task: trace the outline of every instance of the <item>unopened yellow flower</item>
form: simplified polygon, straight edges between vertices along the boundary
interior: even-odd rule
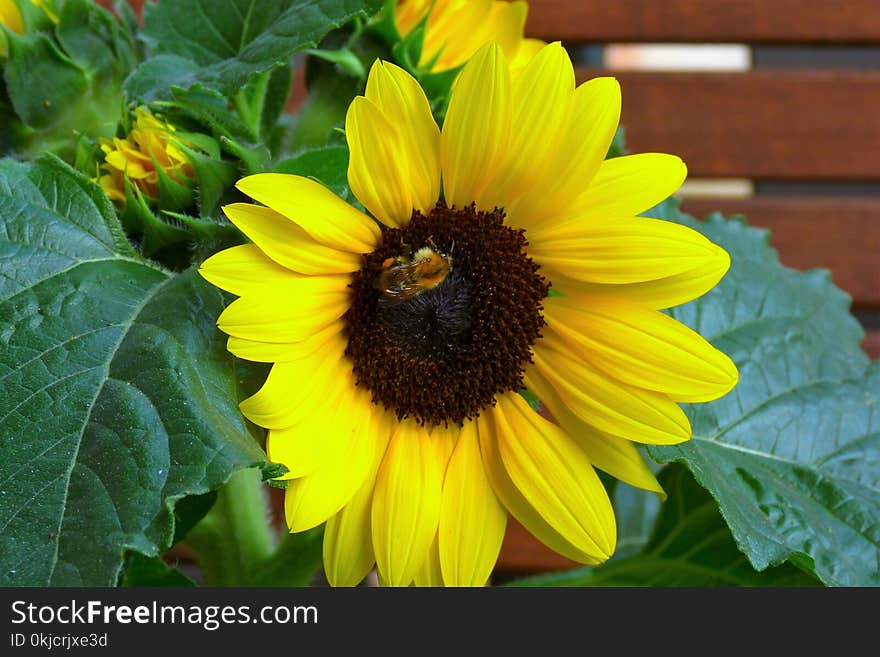
[[[401,35],[406,36],[428,15],[425,36],[419,66],[439,72],[460,66],[470,59],[476,51],[491,41],[498,42],[514,70],[524,65],[545,43],[535,39],[524,39],[523,34],[529,5],[523,0],[511,2],[504,0],[404,0],[396,4],[395,23]]]
[[[106,157],[101,167],[105,173],[97,180],[111,200],[125,204],[126,178],[148,197],[156,198],[158,194],[160,168],[173,181],[182,184],[194,177],[194,169],[180,145],[188,144],[175,135],[175,128],[149,112],[146,108],[141,107],[136,110],[135,123],[126,138],[101,139],[100,146]]]
[[[22,15],[15,0],[0,0],[0,25],[4,26],[13,32],[19,34],[23,34],[25,29]],[[0,56],[6,55],[6,46],[4,37],[0,30]]]
[[[268,457],[287,466],[286,519],[294,533],[326,522],[323,564],[332,585],[355,585],[375,565],[384,584],[484,585],[496,562],[509,512],[549,547],[581,564],[607,560],[616,547],[616,523],[610,501],[594,467],[647,491],[661,489],[633,443],[674,444],[689,439],[692,428],[677,402],[703,402],[722,396],[737,383],[737,371],[730,359],[688,328],[659,311],[705,294],[729,268],[729,255],[699,233],[682,225],[636,216],[676,191],[687,173],[679,157],[659,154],[632,155],[603,161],[620,118],[620,88],[613,78],[597,78],[576,87],[571,61],[559,43],[544,47],[519,74],[512,76],[502,49],[494,43],[480,50],[459,74],[441,132],[418,83],[402,69],[382,61],[372,67],[364,96],[355,98],[346,117],[350,187],[372,218],[307,177],[262,173],[242,179],[237,188],[263,205],[239,203],[224,207],[227,215],[254,243],[221,251],[201,265],[204,278],[239,297],[217,319],[232,352],[243,359],[274,363],[263,389],[240,405],[244,415],[268,430]],[[555,421],[538,414],[519,393],[524,387],[543,401]]]

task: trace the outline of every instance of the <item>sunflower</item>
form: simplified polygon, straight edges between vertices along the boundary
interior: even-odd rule
[[[175,135],[175,128],[143,107],[135,109],[135,122],[126,138],[100,139],[100,145],[105,157],[101,167],[104,172],[97,180],[111,200],[124,205],[126,201],[125,193],[127,181],[149,198],[158,198],[160,172],[176,183],[187,184],[195,175],[194,168],[180,145],[191,146],[188,142]]]
[[[504,0],[404,0],[397,3],[395,11],[395,25],[402,36],[407,36],[427,17],[425,32],[419,67],[434,72],[441,72],[461,66],[480,48],[491,41],[497,42],[511,62],[511,69],[516,70],[526,63],[545,43],[536,39],[525,39],[523,35],[529,4],[522,0],[511,2]]]
[[[465,66],[455,86],[441,133],[417,81],[395,65],[378,61],[371,69],[365,94],[352,102],[346,119],[350,188],[372,218],[309,178],[263,173],[242,179],[237,188],[263,205],[240,203],[224,207],[228,218],[254,242],[222,251],[203,263],[200,272],[211,283],[239,296],[217,319],[232,353],[244,359],[274,363],[262,389],[240,405],[247,418],[268,429],[268,456],[289,468],[284,510],[290,530],[297,533],[325,522],[324,564],[333,585],[355,585],[375,564],[383,584],[484,585],[496,561],[509,512],[546,545],[577,562],[596,565],[615,550],[616,528],[611,503],[594,467],[645,490],[663,492],[632,442],[675,445],[690,438],[690,423],[676,402],[702,402],[722,396],[736,384],[737,370],[729,358],[660,310],[701,296],[719,281],[730,265],[727,253],[697,232],[677,224],[635,216],[672,194],[684,180],[687,169],[678,157],[656,153],[604,159],[620,116],[620,89],[614,78],[598,78],[576,87],[571,61],[559,43],[545,47],[513,78],[501,47],[490,43]],[[553,420],[536,412],[521,393],[527,391],[542,400]]]

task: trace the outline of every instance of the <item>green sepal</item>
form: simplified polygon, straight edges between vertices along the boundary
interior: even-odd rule
[[[420,68],[419,63],[421,58],[426,28],[427,16],[405,37],[404,37],[392,46],[392,53],[397,62],[403,67],[414,75],[418,75]],[[426,66],[425,69],[430,70],[430,66]]]
[[[222,159],[218,159],[182,144],[178,146],[187,156],[196,173],[196,177],[198,189],[198,204],[201,217],[209,216],[215,213],[220,202],[226,192],[240,175],[240,169],[233,164]]]
[[[244,172],[249,175],[262,172],[266,170],[272,157],[268,147],[262,143],[246,144],[230,137],[221,136],[219,141],[223,149],[241,161],[243,166]]]
[[[74,168],[93,179],[99,178],[100,174],[101,151],[96,140],[84,134],[79,137],[76,143],[74,163]]]
[[[194,146],[200,150],[211,159],[219,159],[222,157],[219,142],[212,137],[203,133],[193,132],[187,132],[178,130],[173,134],[176,138],[176,145],[180,148],[180,141],[183,141]]]
[[[145,195],[126,176],[125,189],[126,204],[124,210],[120,214],[120,218],[127,233],[140,241],[141,251],[145,257],[152,257],[160,250],[170,245],[188,241],[190,237],[189,232],[177,226],[172,226],[158,218],[152,211]]]
[[[233,111],[234,103],[219,92],[202,86],[197,85],[188,90],[173,87],[172,92],[174,100],[154,103],[158,106],[175,109],[206,127],[216,136],[241,136],[251,139],[257,139],[260,135],[253,133],[253,127],[246,124],[238,112]]]
[[[192,242],[191,247],[190,260],[195,263],[200,262],[217,252],[226,248],[246,243],[246,239],[239,229],[225,219],[215,219],[211,217],[200,218],[164,210],[162,214],[170,218],[178,225],[186,228],[189,233]]]
[[[169,176],[161,165],[152,157],[153,164],[158,176],[158,188],[159,192],[158,203],[158,207],[162,210],[176,211],[189,207],[192,203],[194,198],[193,185],[193,181],[185,178],[186,182],[182,183],[176,181]]]
[[[286,481],[284,480],[277,480],[277,478],[282,476],[290,470],[287,467],[279,463],[270,463],[272,462],[266,464],[263,468],[262,476],[265,483],[272,484],[279,484],[284,481],[284,485],[279,487],[286,488]]]
[[[247,130],[244,134],[250,141],[264,141],[273,130],[285,107],[292,82],[292,65],[286,64],[253,76],[249,81],[234,97],[235,110]]]

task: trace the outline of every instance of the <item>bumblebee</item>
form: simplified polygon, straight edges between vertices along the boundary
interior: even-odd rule
[[[425,290],[435,288],[443,282],[452,268],[452,249],[448,254],[438,250],[431,242],[429,246],[423,247],[414,252],[408,251],[403,255],[385,260],[374,284],[379,291],[381,300],[386,302],[397,303],[413,298]]]

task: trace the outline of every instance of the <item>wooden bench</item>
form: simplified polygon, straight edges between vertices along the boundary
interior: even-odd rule
[[[869,328],[864,347],[875,358],[880,357],[880,55],[875,55],[875,68],[756,68],[743,72],[613,72],[623,87],[623,120],[628,148],[634,152],[657,151],[679,154],[688,164],[690,178],[744,178],[755,181],[756,195],[745,198],[686,198],[682,209],[700,218],[717,209],[727,214],[745,214],[750,224],[772,229],[771,240],[784,264],[800,269],[818,267],[830,269],[834,282],[852,296],[855,310]],[[873,0],[617,0],[608,3],[578,0],[531,0],[526,34],[549,41],[560,40],[567,46],[616,43],[741,43],[761,47],[777,45],[809,46],[814,56],[832,46],[880,46],[880,6]],[[496,573],[505,576],[573,567],[573,563],[547,550],[515,523],[511,523]],[[593,68],[579,69],[580,80],[608,72]],[[852,195],[852,188],[862,188],[861,195]]]

